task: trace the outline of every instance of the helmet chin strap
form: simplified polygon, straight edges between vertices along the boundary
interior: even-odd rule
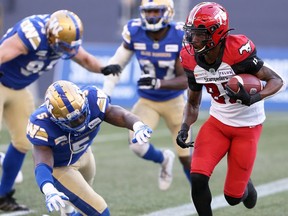
[[[86,129],[86,125],[82,125],[84,126],[82,127],[81,128],[76,130],[77,132],[81,132],[85,130]]]
[[[193,49],[197,52],[195,53],[200,53],[206,49],[206,45],[204,46],[199,50],[195,50],[195,48]]]

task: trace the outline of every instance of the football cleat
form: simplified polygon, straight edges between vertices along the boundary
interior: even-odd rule
[[[247,198],[243,201],[243,203],[246,208],[250,209],[254,208],[257,202],[257,192],[250,178],[247,185],[248,189],[248,194]]]
[[[15,183],[17,183],[18,184],[23,182],[23,174],[21,170],[20,170],[17,175],[16,180],[15,178]],[[5,153],[1,152],[0,153],[0,166],[1,168],[5,157]]]
[[[0,210],[7,212],[18,211],[29,211],[29,208],[24,205],[18,204],[15,199],[14,197],[13,199],[13,194],[15,193],[15,189],[13,189],[13,190],[4,196],[2,197],[0,197]]]
[[[158,185],[160,190],[167,190],[171,185],[173,178],[172,169],[173,171],[173,166],[175,155],[171,150],[168,149],[163,151],[164,160],[161,165],[160,172],[159,171]]]

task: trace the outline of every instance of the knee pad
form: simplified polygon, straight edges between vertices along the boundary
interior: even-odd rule
[[[241,202],[241,198],[236,198],[226,195],[224,195],[226,200],[229,205],[234,206],[240,203]]]
[[[149,148],[149,143],[141,145],[137,144],[138,143],[134,144],[133,143],[129,145],[129,147],[137,156],[142,157],[146,154]]]

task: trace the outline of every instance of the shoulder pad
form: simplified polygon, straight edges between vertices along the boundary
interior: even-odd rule
[[[41,17],[33,16],[25,18],[21,21],[17,30],[17,32],[22,41],[29,50],[37,50],[42,40],[47,40],[45,30],[44,31],[45,25],[43,21],[41,23]]]
[[[193,71],[197,64],[194,57],[190,55],[187,51],[185,47],[184,46],[180,52],[180,61],[184,69],[187,69]],[[194,50],[192,48],[191,52],[192,52],[191,54],[193,55],[194,54]]]
[[[129,44],[131,41],[131,37],[136,34],[139,30],[140,28],[141,30],[141,20],[142,19],[139,18],[135,19],[129,20],[127,24],[123,27],[122,36],[123,40]]]
[[[184,22],[173,22],[171,23],[170,24],[171,28],[175,29],[176,32],[179,37],[183,38],[184,34],[183,28],[184,24]]]
[[[225,48],[225,52],[227,53],[224,57],[228,59],[232,57],[233,59],[233,64],[240,62],[249,57],[254,52],[255,48],[255,46],[253,42],[248,38],[244,35],[229,35],[226,39]]]

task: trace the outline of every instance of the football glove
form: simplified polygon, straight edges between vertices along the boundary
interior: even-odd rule
[[[122,70],[120,65],[116,64],[111,64],[113,65],[108,65],[104,67],[101,68],[101,73],[105,75],[106,76],[111,74],[115,76],[115,75],[119,75],[121,73],[121,69]]]
[[[152,77],[148,74],[143,74],[145,75],[141,75],[140,79],[138,81],[138,85],[140,89],[159,89],[161,87],[161,83],[160,79],[158,79],[154,77]]]
[[[134,122],[133,128],[134,132],[134,136],[132,140],[132,143],[139,143],[137,144],[142,145],[148,142],[151,135],[149,135],[153,132],[152,129],[148,126],[146,125],[141,122],[136,122],[135,124]]]
[[[61,206],[62,207],[64,208],[65,206],[64,200],[69,200],[69,199],[64,193],[60,192],[55,189],[56,190],[51,193],[47,193],[45,196],[45,198],[46,206],[49,212],[50,212],[54,211],[52,210],[59,211]]]
[[[186,143],[186,141],[188,137],[189,126],[188,125],[184,123],[183,125],[182,123],[181,129],[178,133],[176,140],[177,144],[182,148],[187,148],[195,146],[192,144],[194,143],[193,141],[189,142]]]
[[[235,100],[236,100],[236,102],[244,105],[249,106],[261,100],[261,95],[258,93],[251,95],[246,91],[243,85],[239,82],[238,81],[239,90],[237,93],[232,90],[227,84],[226,87],[226,94],[231,98]]]

